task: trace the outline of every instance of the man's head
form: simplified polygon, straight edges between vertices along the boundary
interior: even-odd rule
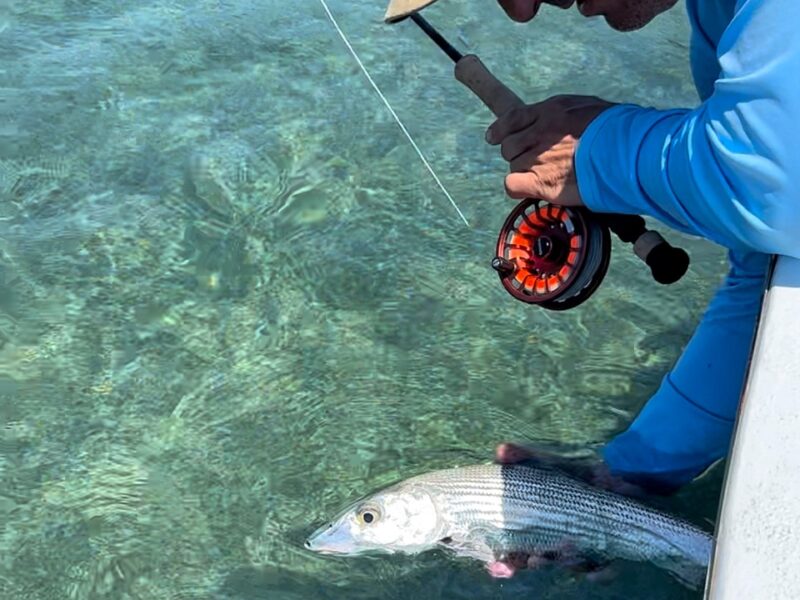
[[[603,15],[611,27],[620,31],[628,31],[639,29],[647,24],[656,16],[674,6],[678,0],[577,0],[579,10],[585,16],[592,16]],[[536,14],[539,7],[543,2],[565,8],[570,7],[576,0],[497,0],[511,18],[520,22],[530,21]]]

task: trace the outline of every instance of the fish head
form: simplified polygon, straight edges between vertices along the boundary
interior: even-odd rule
[[[443,536],[443,523],[431,494],[418,486],[402,484],[378,493],[352,505],[331,522],[320,528],[310,536],[305,545],[310,550],[324,554],[353,555],[368,553],[403,553],[412,554],[434,547]]]

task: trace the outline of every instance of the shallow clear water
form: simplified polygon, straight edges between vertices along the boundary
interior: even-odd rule
[[[555,569],[500,583],[489,579],[479,565],[434,553],[413,558],[339,560],[309,555],[302,547],[303,536],[347,501],[400,478],[438,467],[488,460],[497,442],[508,439],[583,445],[604,442],[630,421],[684,345],[724,269],[724,253],[706,243],[672,234],[693,256],[693,267],[679,285],[659,288],[627,248],[617,247],[606,283],[587,305],[560,315],[525,306],[504,293],[489,265],[496,233],[512,204],[502,194],[503,161],[482,139],[490,114],[452,79],[451,64],[411,23],[383,26],[384,2],[330,1],[353,43],[472,224],[464,227],[355,65],[316,1],[150,0],[134,3],[109,0],[2,1],[0,11],[0,597],[25,599],[166,598],[697,598],[648,565],[623,565],[611,584],[595,585]],[[688,72],[687,25],[681,7],[642,32],[624,35],[550,7],[530,26],[513,25],[488,1],[437,4],[426,15],[459,47],[476,53],[519,93],[531,101],[567,91],[667,107],[696,103]],[[721,477],[718,470],[664,504],[699,523],[714,518]]]

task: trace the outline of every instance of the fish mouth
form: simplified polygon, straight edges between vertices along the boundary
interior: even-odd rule
[[[320,554],[335,555],[343,555],[352,556],[361,553],[363,550],[359,548],[348,531],[343,527],[331,523],[318,529],[305,541],[304,545],[307,549]]]

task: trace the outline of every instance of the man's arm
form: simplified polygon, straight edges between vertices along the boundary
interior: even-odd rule
[[[578,188],[583,202],[594,211],[652,215],[672,226],[710,239],[728,247],[800,257],[800,34],[800,4],[793,0],[739,0],[734,18],[721,38],[718,49],[721,72],[712,95],[698,109],[661,111],[623,104],[606,110],[593,120],[580,138],[575,160]]]

